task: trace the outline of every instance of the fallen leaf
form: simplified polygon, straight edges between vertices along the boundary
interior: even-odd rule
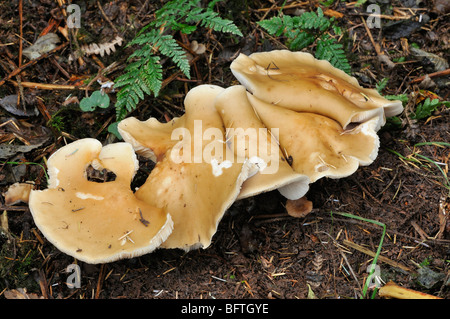
[[[443,235],[446,229],[448,217],[448,213],[447,208],[449,205],[447,201],[446,197],[441,197],[439,204],[439,225],[440,225],[438,233],[434,236],[437,238],[442,238]]]
[[[29,47],[23,50],[23,54],[31,60],[39,58],[41,55],[46,53],[56,48],[56,44],[60,42],[60,40],[58,36],[54,33],[49,33],[37,39],[35,43]]]
[[[25,108],[24,110],[22,100],[18,106],[17,100],[18,102],[18,95],[8,95],[0,99],[0,105],[8,112],[15,115],[20,116],[26,116],[26,117],[39,115],[39,112],[35,105],[34,99],[30,97],[25,97]]]
[[[309,284],[307,284],[308,288],[308,292],[307,299],[318,299],[314,292]]]
[[[430,289],[437,286],[437,285],[445,279],[445,274],[436,272],[427,267],[423,267],[418,270],[418,277],[416,278],[416,282],[422,287],[427,288],[425,289]]]
[[[4,211],[0,216],[0,234],[9,234],[9,227],[7,211]]]
[[[422,57],[427,59],[432,63],[433,63],[435,71],[443,71],[449,68],[449,64],[446,59],[443,58],[435,54],[427,52],[423,50],[416,48],[412,47],[410,50],[412,54],[416,57]]]
[[[27,153],[40,146],[41,145],[17,145],[4,144],[0,145],[0,159],[4,159],[9,158],[19,153]]]
[[[344,14],[331,9],[328,9],[324,11],[324,15],[337,18],[338,19],[343,17],[344,15]]]
[[[20,182],[10,185],[8,189],[3,195],[5,199],[5,204],[9,206],[14,205],[21,202],[26,203],[28,203],[30,192],[33,188],[34,186],[32,182],[28,183],[18,183]]]
[[[450,12],[450,1],[446,0],[435,0],[435,2],[434,11],[435,11],[440,14],[446,14]]]
[[[313,205],[311,201],[307,200],[306,196],[296,200],[287,200],[286,205],[286,209],[289,215],[293,217],[299,218],[303,218],[311,212],[313,208]]]
[[[47,127],[39,125],[27,123],[26,121],[18,120],[15,118],[10,118],[4,119],[0,119],[1,129],[0,134],[6,135],[10,132],[11,137],[17,139],[19,143],[23,143],[27,145],[12,143],[14,141],[3,141],[0,145],[0,158],[2,159],[9,158],[19,153],[26,153],[31,151],[36,148],[41,146],[50,139],[52,135],[51,131]]]
[[[5,291],[4,294],[5,298],[8,299],[43,299],[42,295],[40,298],[37,294],[33,293],[27,293],[27,292],[26,288],[17,288],[19,289],[14,289]]]
[[[413,290],[401,287],[391,281],[379,289],[378,293],[380,297],[390,298],[403,299],[441,299],[441,298],[431,295]]]

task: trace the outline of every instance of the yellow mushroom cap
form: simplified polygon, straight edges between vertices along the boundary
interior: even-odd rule
[[[356,171],[359,166],[371,164],[378,154],[379,138],[375,131],[377,123],[376,118],[360,124],[352,129],[344,130],[339,123],[332,119],[318,114],[297,112],[276,106],[262,101],[247,93],[250,102],[266,127],[279,127],[279,134],[274,134],[280,145],[292,159],[292,167],[297,173],[308,176],[312,183],[322,177],[339,178],[348,176]]]
[[[375,128],[377,131],[385,122],[385,117],[393,116],[401,113],[403,109],[401,101],[390,101],[381,96],[376,90],[361,87],[355,78],[332,66],[328,61],[315,59],[311,54],[302,52],[293,52],[286,50],[276,50],[268,52],[254,53],[249,56],[241,54],[232,62],[231,67],[232,72],[239,81],[243,85],[256,97],[266,102],[282,107],[297,111],[320,114],[336,120],[344,129],[351,123],[360,123],[376,117],[378,121]]]
[[[239,85],[227,88],[216,97],[215,106],[221,116],[227,130],[226,139],[231,148],[237,156],[246,158],[259,166],[259,171],[244,182],[240,193],[237,199],[242,199],[262,193],[277,189],[286,197],[290,199],[296,199],[301,197],[309,190],[309,177],[296,173],[290,166],[288,162],[274,137],[271,134],[271,130],[263,125],[248,100],[246,90],[244,86]]]
[[[184,125],[184,116],[173,118],[170,122],[164,123],[159,122],[156,118],[150,118],[145,121],[141,121],[134,117],[127,118],[121,121],[118,126],[118,130],[124,140],[132,145],[136,153],[150,159],[155,162],[161,159],[168,149],[174,146],[178,141],[171,138],[173,130]]]
[[[131,181],[137,169],[136,155],[129,143],[116,143],[102,147],[101,143],[94,139],[88,138],[76,141],[59,149],[48,159],[49,184],[47,189],[31,191],[29,205],[35,223],[47,239],[61,251],[82,261],[93,264],[111,262],[119,259],[136,257],[150,252],[160,246],[170,233],[173,225],[170,215],[164,210],[150,205],[136,198],[130,188]],[[87,180],[86,168],[90,165],[96,169],[108,169],[116,175],[115,180],[102,183]]]
[[[209,246],[213,236],[216,232],[218,224],[225,212],[237,198],[242,184],[252,172],[253,166],[247,161],[239,161],[226,144],[223,123],[214,106],[214,99],[225,89],[212,85],[201,85],[189,90],[184,102],[186,111],[182,137],[175,146],[169,149],[162,160],[158,162],[146,181],[135,193],[138,198],[152,205],[165,208],[170,211],[174,224],[173,232],[160,247],[167,248],[177,248],[188,250],[195,248],[205,248]],[[208,132],[214,133],[219,136],[208,136]]]

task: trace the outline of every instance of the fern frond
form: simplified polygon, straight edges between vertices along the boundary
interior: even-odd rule
[[[201,0],[172,0],[156,11],[154,20],[140,30],[135,38],[128,43],[127,47],[135,45],[140,46],[128,58],[129,65],[125,69],[126,73],[116,79],[115,88],[120,88],[117,97],[116,107],[118,119],[123,118],[127,112],[135,109],[137,104],[147,95],[153,93],[156,97],[161,89],[163,72],[158,54],[169,57],[172,62],[190,79],[190,66],[185,52],[175,39],[172,34],[178,31],[188,34],[196,30],[197,26],[205,27],[217,31],[230,33],[242,36],[242,34],[232,21],[220,17],[218,13],[214,12],[211,7],[203,8],[200,5]],[[162,31],[171,31],[171,34]]]
[[[270,19],[266,20],[259,21],[257,24],[267,31],[270,35],[280,36],[284,33],[286,32],[287,25],[286,21],[283,18],[276,16]]]
[[[321,8],[320,7],[317,9],[317,13],[313,12],[306,12],[302,14],[299,18],[299,22],[298,23],[299,27],[303,28],[304,29],[316,29],[322,32],[326,30],[330,27],[331,23],[329,19],[325,17]]]
[[[153,56],[144,61],[145,60],[140,60],[128,65],[125,69],[126,73],[120,76],[116,79],[114,87],[116,88],[121,88],[117,94],[117,101],[115,105],[116,109],[116,116],[118,120],[122,119],[127,113],[133,111],[136,107],[140,100],[144,100],[144,94],[153,94],[157,96],[161,88],[163,70],[159,62],[160,58],[157,56]]]
[[[212,30],[224,33],[230,33],[236,35],[243,36],[242,32],[239,29],[231,20],[221,18],[218,13],[211,10],[206,10],[195,14],[191,14],[186,18],[186,22],[200,23],[201,26],[212,29]]]
[[[326,35],[322,40],[318,42],[315,54],[316,58],[326,60],[330,62],[333,66],[340,69],[349,74],[351,71],[351,67],[349,63],[344,50],[342,44],[336,42],[336,40]]]
[[[154,46],[158,48],[159,52],[164,55],[171,58],[172,60],[189,79],[190,77],[190,66],[185,51],[179,46],[174,38],[170,35],[161,35],[154,38]]]
[[[288,39],[287,43],[288,47],[292,50],[300,50],[307,47],[315,41],[315,36],[309,33],[301,31],[298,31],[295,36],[289,39]]]
[[[284,15],[283,17],[274,17],[268,20],[263,20],[257,23],[271,35],[279,36],[284,35],[287,39],[286,43],[290,50],[300,50],[308,46],[314,42],[317,36],[316,30],[322,32],[330,27],[330,22],[323,14],[323,13],[319,7],[317,15],[315,12],[305,12],[299,17],[292,17],[288,15]]]
[[[277,36],[286,36],[286,45],[292,50],[300,50],[307,47],[317,40],[317,45],[315,55],[318,59],[328,60],[332,65],[350,74],[351,69],[342,45],[325,33],[331,26],[335,32],[341,32],[340,28],[334,26],[333,21],[324,16],[322,9],[319,7],[316,12],[306,12],[298,17],[293,17],[286,15],[281,17],[277,16],[267,20],[263,20],[257,23],[270,34]]]

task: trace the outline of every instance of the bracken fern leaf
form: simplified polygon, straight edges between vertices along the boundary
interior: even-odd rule
[[[317,43],[315,55],[316,58],[329,61],[332,65],[350,74],[351,69],[342,45],[325,33],[331,26],[335,32],[341,30],[332,24],[333,21],[324,16],[322,9],[319,7],[316,12],[306,12],[298,17],[292,17],[288,15],[280,16],[276,16],[269,19],[258,22],[259,25],[270,34],[276,36],[285,36],[288,48],[292,50],[300,50],[307,47],[316,41]]]
[[[126,116],[127,112],[134,110],[139,101],[144,99],[145,95],[153,94],[157,96],[162,86],[163,71],[158,54],[166,56],[190,79],[190,66],[185,51],[179,46],[172,33],[177,31],[188,34],[196,30],[197,26],[205,27],[217,31],[242,36],[242,34],[232,21],[222,18],[209,6],[205,9],[200,6],[200,0],[174,0],[168,2],[161,8],[155,12],[155,19],[141,29],[133,40],[128,43],[127,47],[134,45],[140,46],[128,58],[129,65],[125,69],[125,73],[116,79],[115,88],[121,89],[117,92],[116,113],[117,118],[121,119]],[[163,31],[172,31],[168,33]]]
[[[351,67],[349,63],[344,50],[342,44],[336,42],[336,40],[328,36],[324,36],[324,38],[320,41],[317,44],[315,55],[316,58],[329,61],[333,66],[340,69],[349,74],[351,71]]]
[[[117,78],[115,84],[115,88],[121,88],[117,95],[117,101],[115,105],[116,109],[116,116],[119,121],[124,118],[127,112],[130,112],[135,109],[140,100],[144,100],[144,93],[149,94],[153,93],[156,97],[161,89],[162,73],[163,73],[161,65],[159,63],[159,56],[152,56],[144,60],[140,60],[130,64],[124,69],[127,72]]]

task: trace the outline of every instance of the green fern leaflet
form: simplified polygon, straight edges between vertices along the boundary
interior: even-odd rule
[[[136,37],[126,46],[140,46],[126,59],[130,63],[125,69],[125,73],[117,78],[115,82],[115,88],[121,90],[117,93],[116,114],[118,120],[123,119],[127,113],[135,109],[138,103],[147,95],[153,94],[157,96],[162,87],[163,71],[160,61],[160,55],[168,57],[186,77],[190,79],[190,66],[185,52],[173,37],[174,32],[189,34],[195,31],[199,26],[219,32],[242,36],[241,32],[231,20],[221,18],[218,13],[214,12],[210,6],[203,9],[200,5],[201,0],[174,0],[168,2],[161,8],[155,12],[155,19],[140,30]]]
[[[340,29],[333,24],[334,19],[329,19],[325,17],[321,8],[319,7],[316,12],[306,12],[299,16],[294,17],[287,15],[273,17],[270,19],[258,22],[259,25],[270,34],[276,36],[286,36],[286,45],[292,50],[297,51],[305,48],[317,41],[317,45],[315,55],[316,58],[329,61],[332,65],[348,73],[351,73],[351,68],[342,45],[325,33],[332,27],[336,31]]]

